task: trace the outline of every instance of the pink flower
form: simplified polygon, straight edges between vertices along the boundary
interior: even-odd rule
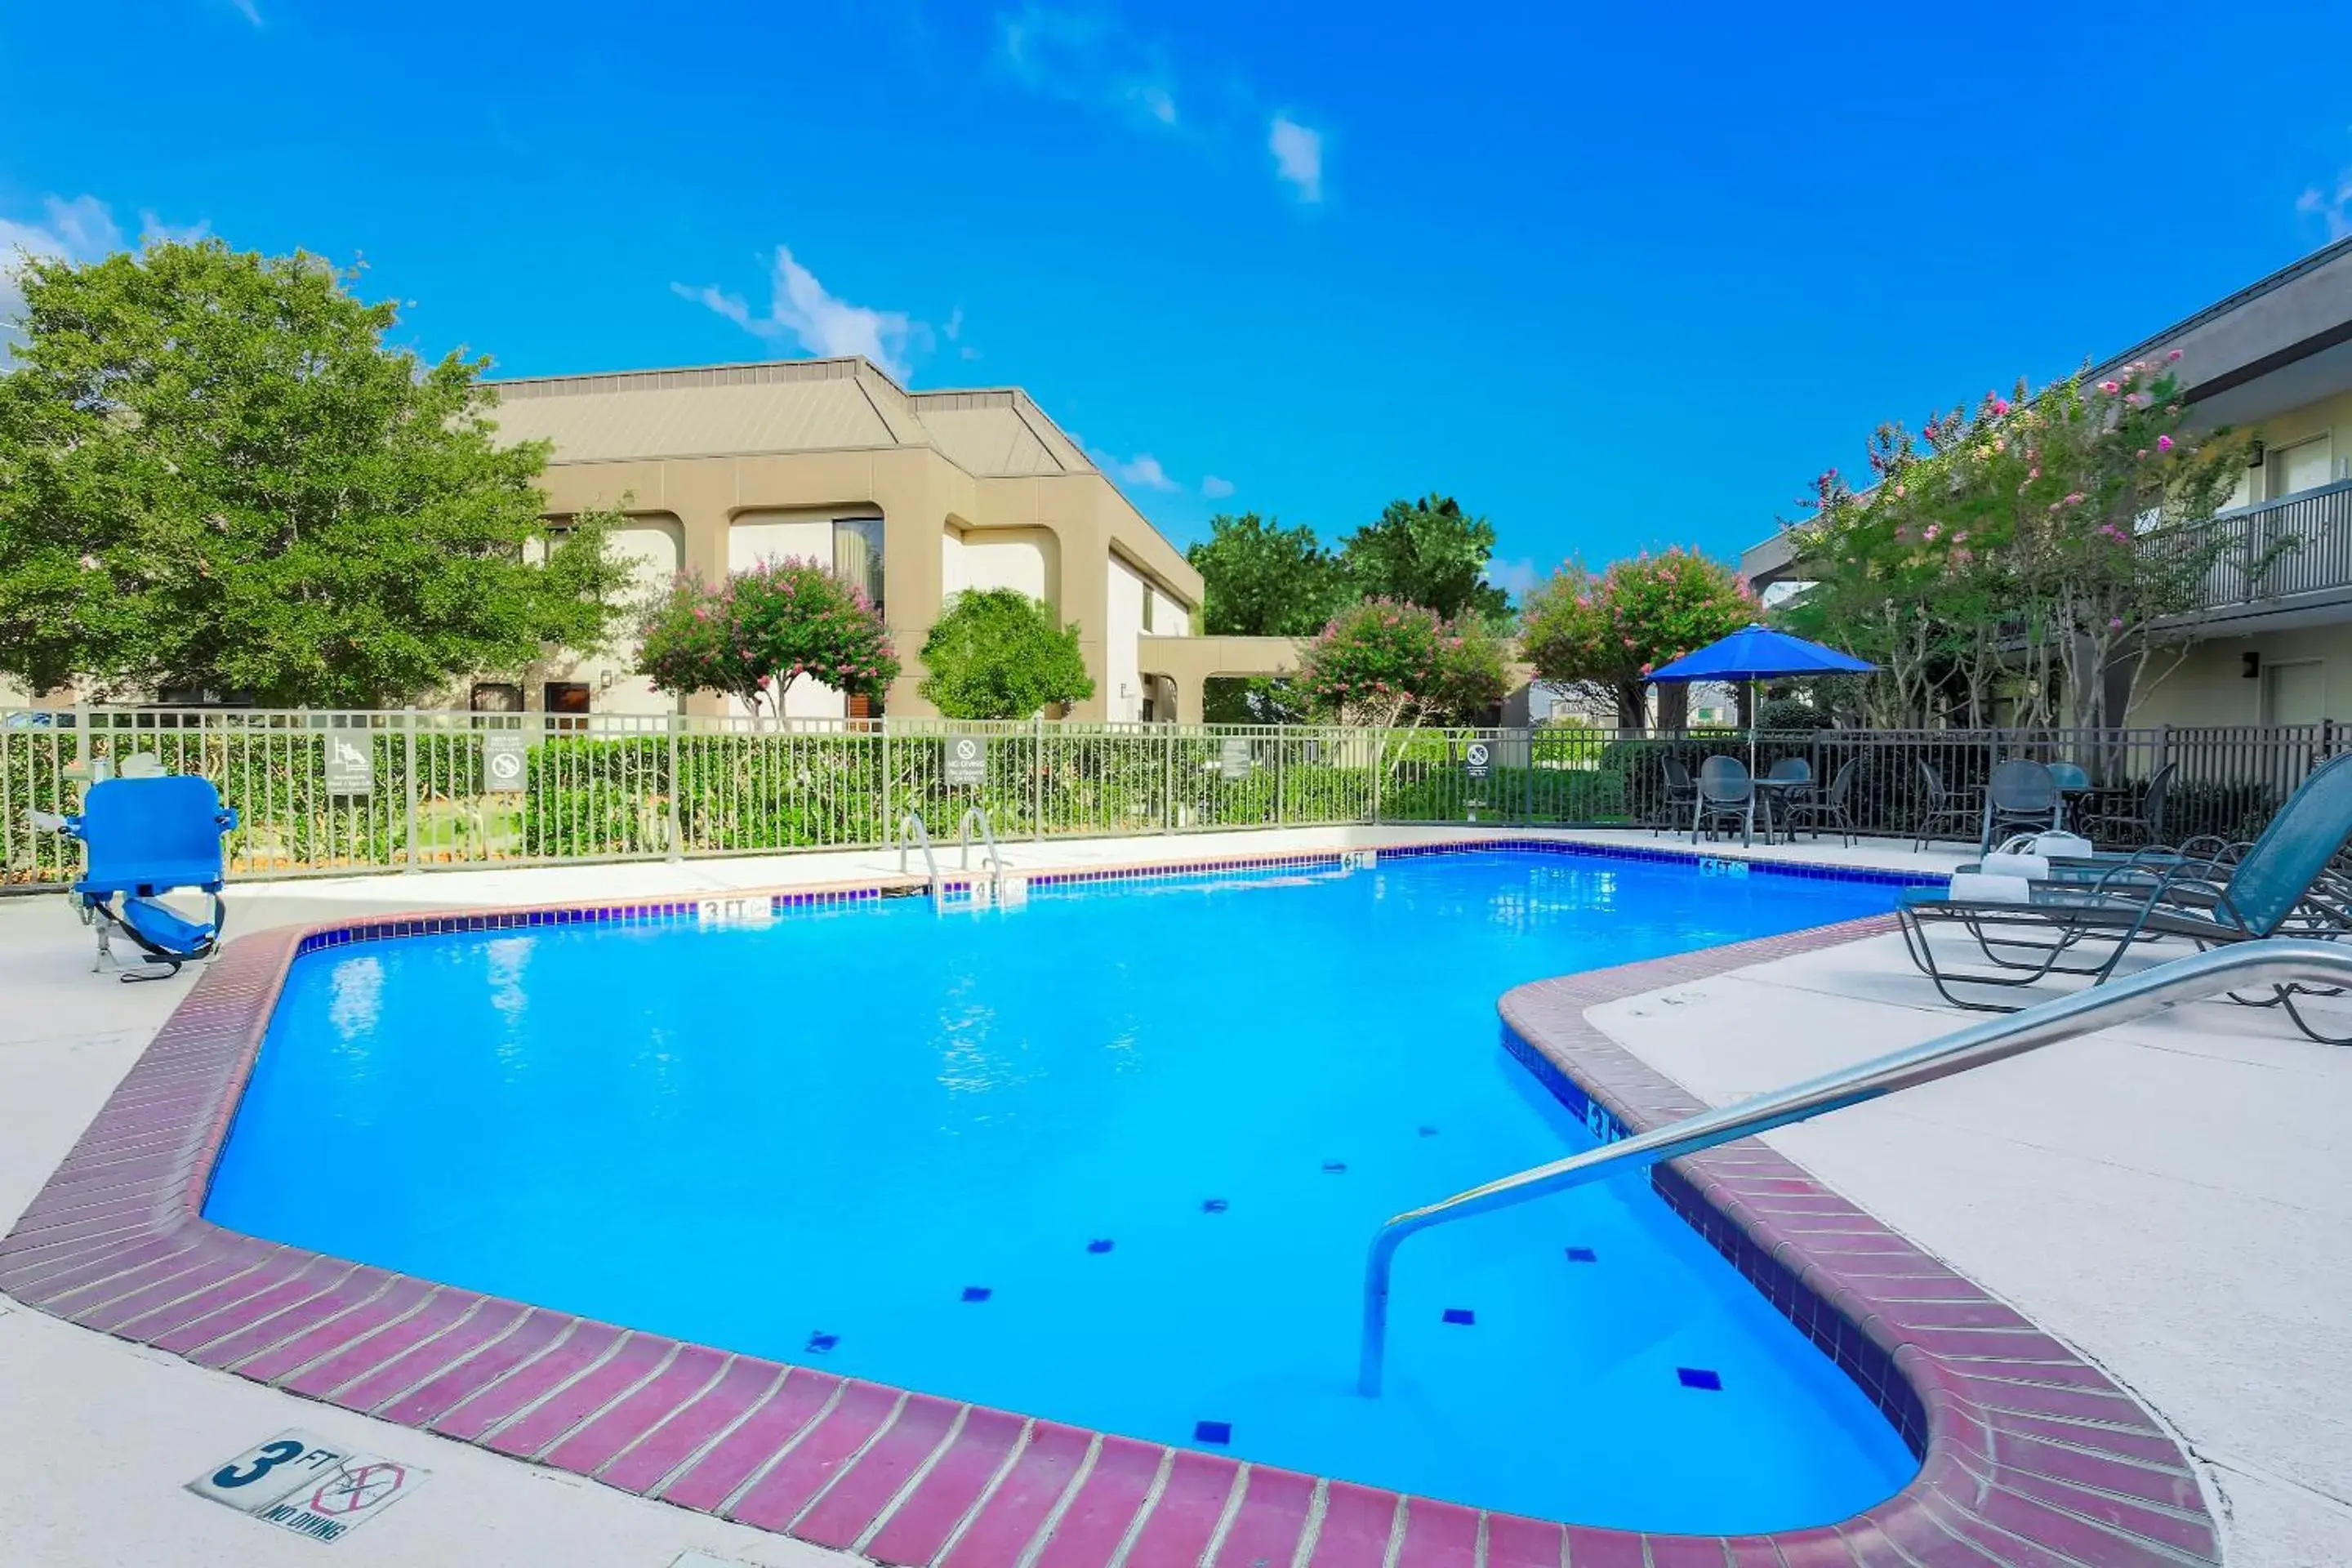
[[[2011,405],[2004,398],[1996,395],[1992,400],[1991,406],[1995,416],[2006,416],[2011,412]]]
[[[2168,453],[2173,447],[2175,444],[2172,438],[2168,435],[2159,435],[2157,443],[2157,447],[2159,452]]]
[[[2146,459],[2149,455],[2149,449],[2146,448],[2139,448],[2136,454],[2136,458],[2142,460]]]
[[[85,571],[94,571],[100,569],[100,562],[94,554],[85,553],[79,557],[79,564],[81,569]]]
[[[2108,380],[2098,383],[2098,391],[2113,395],[2120,391],[2120,385],[2116,381]]]
[[[2182,357],[2182,351],[2176,348],[2168,352],[2167,356],[2168,362],[2179,362]]]
[[[2120,617],[2112,617],[2108,623],[2110,630],[2118,631],[2122,629],[2124,624]]]
[[[2063,504],[2071,506],[2080,504],[2085,498],[2082,492],[2069,492],[2063,499]]]
[[[1930,524],[1925,531],[1924,538],[1927,542],[1933,542],[1939,537],[1941,531],[1939,524]]]

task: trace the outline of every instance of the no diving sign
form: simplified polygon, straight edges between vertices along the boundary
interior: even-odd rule
[[[945,783],[950,786],[981,784],[985,782],[986,741],[978,736],[958,736],[949,741],[946,752]]]
[[[1488,777],[1491,766],[1491,752],[1488,743],[1482,742],[1473,742],[1467,748],[1465,755],[1465,772],[1468,778],[1474,781],[1483,780]]]
[[[266,1522],[330,1544],[417,1488],[428,1475],[425,1470],[383,1458],[353,1452],[299,1429],[284,1432],[219,1464],[188,1483],[187,1489]]]

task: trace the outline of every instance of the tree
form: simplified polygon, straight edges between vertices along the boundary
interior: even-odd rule
[[[1485,572],[1496,541],[1495,528],[1486,519],[1467,517],[1454,499],[1432,494],[1416,501],[1398,500],[1389,504],[1380,520],[1355,531],[1343,542],[1340,559],[1349,583],[1357,595],[1424,605],[1448,620],[1467,615],[1499,619],[1510,614],[1509,595],[1486,582]]]
[[[920,649],[927,676],[919,689],[946,717],[960,719],[1016,719],[1034,714],[1049,704],[1072,704],[1092,696],[1096,686],[1085,668],[1076,624],[1058,625],[1049,606],[1012,588],[966,591],[954,596]]]
[[[269,258],[210,240],[164,242],[89,264],[33,258],[18,270],[24,299],[16,367],[0,378],[0,671],[42,691],[80,678],[96,689],[194,688],[281,705],[384,706],[413,700],[455,677],[521,668],[553,645],[593,652],[617,617],[627,569],[607,551],[607,514],[551,531],[535,482],[549,451],[544,443],[497,444],[486,360],[450,354],[429,364],[383,341],[398,319],[392,302],[363,303],[348,288],[355,276],[307,253]]]
[[[709,691],[734,696],[752,713],[782,717],[788,690],[803,676],[845,694],[879,700],[900,670],[886,626],[863,590],[813,560],[769,560],[732,575],[716,591],[688,574],[646,608],[639,627],[638,669],[660,690],[677,694]]]
[[[1614,705],[1620,728],[1637,729],[1644,725],[1647,678],[1653,669],[1758,620],[1761,612],[1753,592],[1730,568],[1694,551],[1677,548],[1617,560],[1598,575],[1571,562],[1530,595],[1522,616],[1522,653],[1549,685],[1576,689]],[[1661,727],[1678,728],[1686,710],[1687,687],[1677,685],[1661,689]]]
[[[1338,557],[1320,545],[1312,529],[1304,525],[1286,529],[1252,512],[1236,517],[1222,513],[1211,519],[1212,538],[1190,546],[1186,558],[1201,574],[1204,584],[1203,628],[1210,635],[1312,637],[1350,595],[1349,579]]]
[[[1385,600],[1367,600],[1339,612],[1308,648],[1298,680],[1318,707],[1351,725],[1392,729],[1409,716],[1416,728],[1424,722],[1470,720],[1500,702],[1507,688],[1501,642],[1484,623],[1473,620],[1447,623],[1427,607]]]
[[[1856,493],[1832,471],[1815,482],[1811,520],[1797,526],[1797,546],[1817,582],[1787,613],[1792,626],[1843,641],[1882,666],[1885,674],[1865,690],[1872,718],[1885,724],[1925,724],[1949,716],[1983,723],[2004,697],[2009,725],[2091,728],[2122,723],[2153,667],[2159,679],[2186,646],[2157,636],[2159,622],[2192,608],[2202,581],[2229,543],[2210,523],[2239,470],[2243,444],[2225,429],[2192,439],[2183,427],[2184,404],[2169,362],[2140,361],[2093,386],[2077,375],[2032,392],[2025,385],[1931,417],[1916,437],[1899,426],[1883,425],[1872,441],[1873,488]],[[2295,541],[2284,539],[2236,563],[2254,581]],[[2110,676],[2120,676],[2122,709],[2111,708]]]

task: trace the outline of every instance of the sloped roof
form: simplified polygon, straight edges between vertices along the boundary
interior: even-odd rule
[[[493,381],[500,403],[494,416],[503,437],[552,441],[556,463],[929,446],[974,476],[999,477],[1093,471],[1083,452],[1017,388],[909,394],[867,361],[854,357]]]

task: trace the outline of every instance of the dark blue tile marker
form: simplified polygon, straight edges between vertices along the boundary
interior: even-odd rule
[[[1229,1206],[1227,1200],[1221,1198],[1211,1198],[1203,1201],[1202,1206],[1202,1212],[1209,1214],[1219,1214],[1226,1212]]]
[[[1443,1320],[1444,1323],[1466,1326],[1474,1325],[1475,1321],[1475,1313],[1472,1310],[1463,1309],[1445,1309],[1443,1313]]]
[[[1437,1135],[1438,1130],[1435,1126],[1423,1125],[1418,1128],[1418,1135],[1424,1138]]]
[[[1346,1163],[1339,1161],[1327,1161],[1322,1163],[1323,1173],[1333,1174],[1346,1173],[1348,1168]]]
[[[1196,1423],[1194,1436],[1197,1442],[1223,1446],[1230,1443],[1231,1426],[1228,1422],[1202,1420]]]
[[[1597,1261],[1597,1254],[1593,1248],[1581,1247],[1570,1247],[1566,1249],[1566,1258],[1572,1263],[1591,1263]]]
[[[1712,1370],[1680,1366],[1677,1370],[1677,1376],[1682,1385],[1688,1388],[1706,1391],[1721,1391],[1722,1382],[1719,1373]]]
[[[814,1332],[809,1338],[805,1349],[808,1353],[826,1353],[837,1345],[838,1334],[827,1332]]]
[[[984,1302],[990,1299],[992,1292],[990,1288],[979,1287],[965,1287],[961,1295],[962,1301],[970,1303]]]
[[[1112,1240],[1106,1238],[1098,1238],[1088,1241],[1087,1251],[1090,1254],[1107,1254],[1113,1250],[1114,1244]]]

